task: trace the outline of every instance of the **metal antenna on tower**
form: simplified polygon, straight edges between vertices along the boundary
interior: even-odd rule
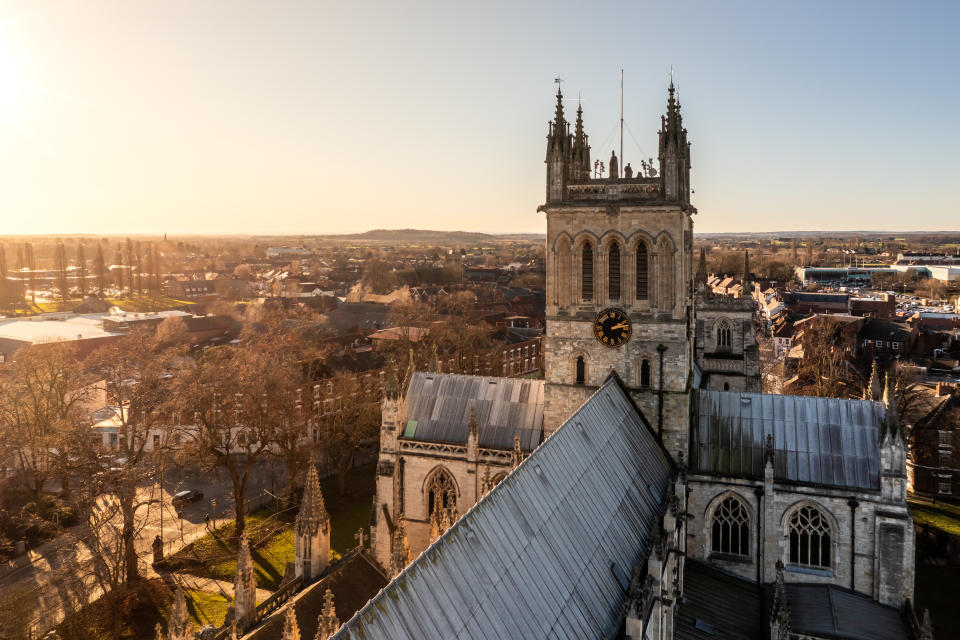
[[[620,151],[618,171],[619,171],[619,167],[625,166],[623,154],[623,125],[624,121],[623,114],[623,70],[621,67],[620,90]]]

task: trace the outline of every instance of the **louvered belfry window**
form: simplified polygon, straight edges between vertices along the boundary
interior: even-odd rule
[[[638,300],[648,300],[648,251],[645,243],[641,241],[637,246],[636,259],[636,296]]]
[[[621,296],[621,256],[619,246],[616,242],[611,244],[609,251],[608,280],[608,298],[611,300],[619,300]]]
[[[582,294],[581,296],[584,301],[592,301],[593,297],[593,287],[594,261],[592,248],[589,243],[585,243],[582,250],[582,254],[581,258],[582,262],[581,266],[582,270]]]

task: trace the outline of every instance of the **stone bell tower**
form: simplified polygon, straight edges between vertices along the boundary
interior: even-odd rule
[[[614,370],[626,384],[654,430],[662,433],[667,448],[674,453],[686,449],[692,369],[693,286],[692,217],[696,212],[689,199],[689,145],[672,81],[668,90],[667,112],[661,119],[659,142],[660,172],[644,163],[645,171],[608,177],[592,177],[582,109],[578,109],[575,131],[571,134],[564,117],[562,92],[558,91],[554,120],[550,122],[547,139],[547,200],[538,209],[547,215],[546,387],[545,432],[552,433]]]

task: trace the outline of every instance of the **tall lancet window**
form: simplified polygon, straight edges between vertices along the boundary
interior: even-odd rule
[[[641,241],[637,244],[636,257],[636,294],[637,300],[647,300],[649,296],[648,289],[648,250],[645,242]]]
[[[619,300],[621,296],[621,256],[619,246],[615,241],[610,246],[608,257],[609,262],[608,267],[608,298],[611,300]]]
[[[581,256],[581,271],[582,288],[581,297],[583,301],[593,301],[593,288],[594,260],[592,248],[589,242],[583,245]]]

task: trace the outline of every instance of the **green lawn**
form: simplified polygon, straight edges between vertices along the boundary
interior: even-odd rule
[[[221,594],[194,590],[185,590],[187,605],[195,631],[204,626],[210,625],[217,628],[223,625],[226,617],[227,610],[232,601]],[[165,614],[169,616],[169,607]]]
[[[257,543],[251,550],[258,587],[273,591],[279,588],[288,562],[293,562],[295,553],[293,528],[297,508],[289,509],[277,516],[272,509],[262,508],[246,516],[246,531],[249,538]],[[369,537],[369,520],[375,481],[375,463],[352,469],[348,474],[345,494],[339,495],[336,478],[329,478],[321,483],[326,505],[331,519],[331,545],[333,553],[342,554],[356,546],[355,532],[362,527]],[[205,535],[166,560],[163,565],[164,569],[232,582],[235,578],[238,551],[234,522],[230,521],[209,534]]]
[[[913,516],[915,522],[921,525],[928,525],[932,528],[941,530],[956,536],[960,536],[960,506],[939,502],[935,504],[917,501],[910,501],[910,505]]]

